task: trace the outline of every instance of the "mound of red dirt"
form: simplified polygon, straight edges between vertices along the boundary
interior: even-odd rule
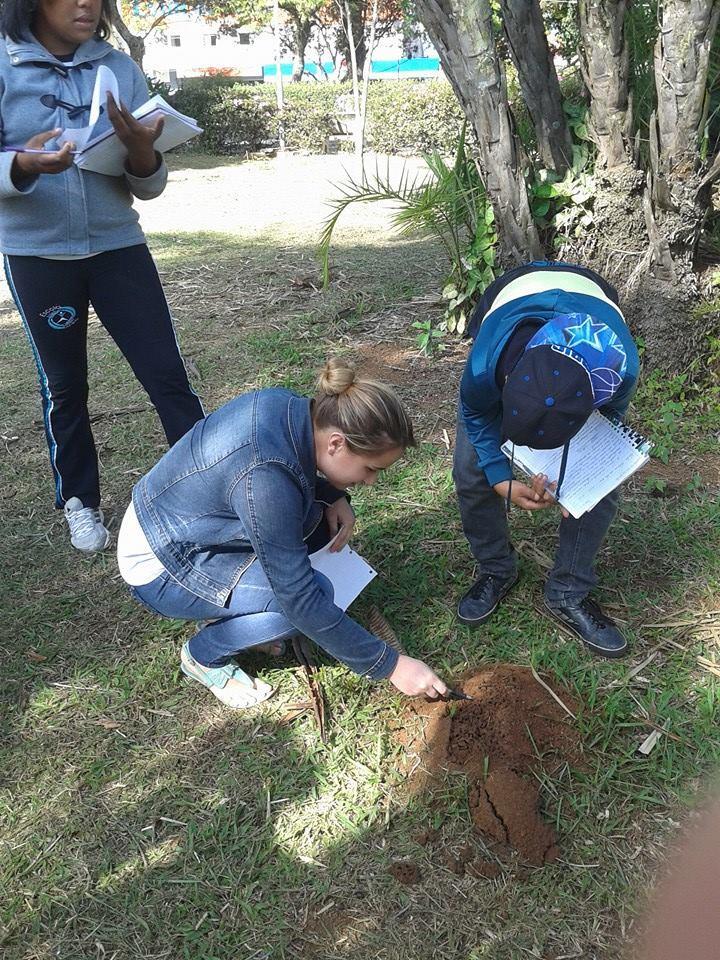
[[[475,828],[488,838],[517,851],[524,860],[536,865],[554,860],[559,853],[554,829],[542,816],[539,787],[536,774],[557,772],[565,763],[577,764],[581,756],[580,735],[571,717],[536,679],[528,668],[507,664],[499,664],[481,670],[466,679],[460,686],[473,700],[428,705],[418,710],[430,719],[424,731],[431,763],[464,771],[470,780],[469,801],[471,815]],[[577,713],[577,704],[565,689],[545,677],[544,681],[573,713]]]

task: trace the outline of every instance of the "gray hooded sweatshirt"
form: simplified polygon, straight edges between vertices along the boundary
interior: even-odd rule
[[[142,179],[129,174],[113,177],[79,169],[75,164],[61,174],[44,174],[15,187],[10,175],[15,152],[0,152],[0,251],[9,255],[74,256],[93,254],[144,243],[144,236],[132,205],[133,197],[150,200],[162,193],[168,177],[164,161],[153,175]],[[117,77],[121,99],[131,111],[149,99],[145,77],[130,57],[95,37],[79,46],[71,62],[60,62],[29,34],[19,43],[0,36],[0,141],[3,147],[22,145],[35,134],[57,128],[86,127],[98,65],[105,64]],[[110,123],[104,110],[93,132],[93,136],[109,128]],[[70,117],[68,109],[57,104],[58,100],[74,107],[87,106]],[[47,148],[56,147],[55,141],[48,142]]]

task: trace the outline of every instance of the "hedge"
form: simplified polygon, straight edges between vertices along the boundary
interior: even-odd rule
[[[449,84],[441,80],[372,82],[369,89],[366,134],[369,147],[383,153],[415,153],[436,149],[450,153],[455,147],[463,118],[462,111]],[[178,110],[195,118],[206,132],[194,142],[197,147],[217,153],[238,154],[255,151],[279,141],[279,122],[274,86],[266,84],[239,84],[225,78],[208,78],[188,83],[172,97],[172,103]],[[285,142],[289,149],[315,153],[325,153],[328,137],[338,132],[337,101],[340,96],[352,94],[348,83],[301,83],[286,85],[283,123]]]
[[[368,138],[374,150],[383,153],[440,151],[450,153],[455,151],[464,117],[463,112],[450,84],[444,80],[414,81],[387,81],[374,83],[369,87],[367,128]]]

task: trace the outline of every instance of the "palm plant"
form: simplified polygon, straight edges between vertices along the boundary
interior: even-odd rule
[[[372,175],[364,168],[359,180],[351,177],[337,187],[340,195],[329,203],[333,211],[326,221],[320,238],[319,251],[325,285],[329,280],[329,252],[335,228],[343,212],[353,203],[382,201],[395,203],[396,208],[391,221],[401,236],[434,237],[440,241],[448,256],[451,267],[442,294],[448,302],[442,328],[463,333],[471,305],[477,295],[494,279],[495,245],[496,240],[493,213],[475,162],[469,155],[463,127],[455,157],[450,166],[437,151],[421,155],[428,170],[413,174],[404,166],[397,181],[392,179],[388,166],[382,173],[377,162]],[[427,324],[423,324],[422,344],[428,349],[433,340]]]

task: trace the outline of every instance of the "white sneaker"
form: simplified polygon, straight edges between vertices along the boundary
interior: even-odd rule
[[[65,502],[64,513],[70,529],[72,545],[80,551],[87,553],[94,553],[105,549],[110,541],[110,534],[103,524],[103,515],[100,509],[85,507],[77,496]]]

